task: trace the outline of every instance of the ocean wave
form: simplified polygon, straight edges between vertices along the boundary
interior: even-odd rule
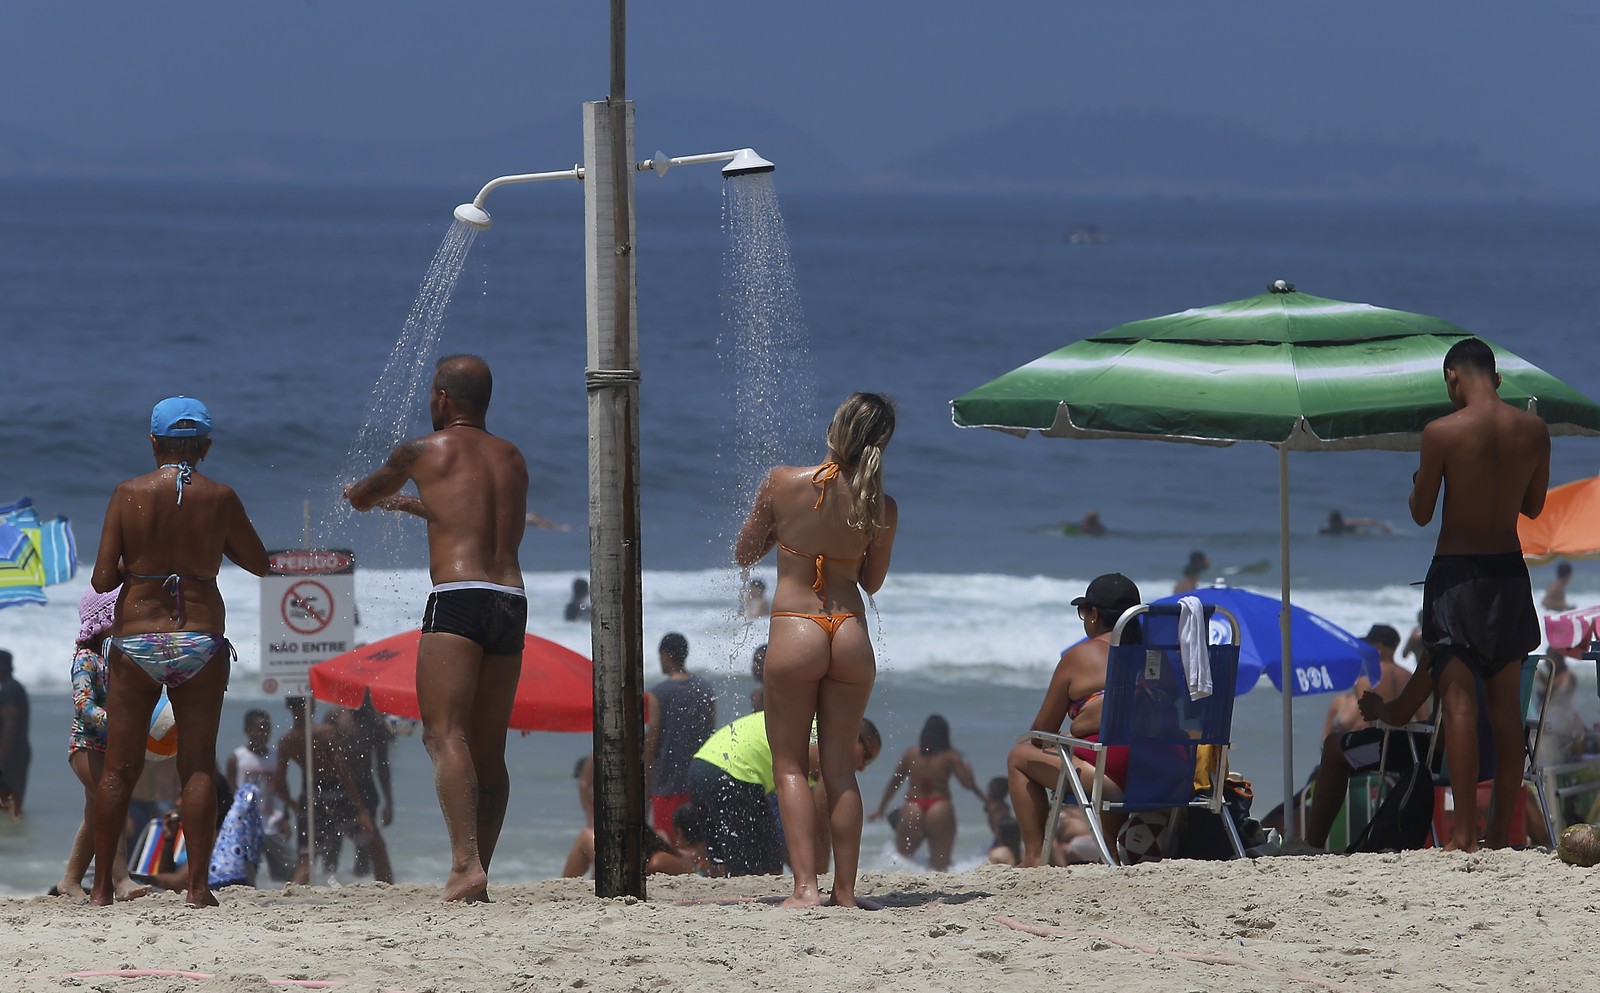
[[[904,573],[891,575],[867,615],[883,674],[906,673],[937,682],[981,680],[1032,685],[1056,661],[1062,649],[1082,636],[1071,602],[1088,580],[983,574]],[[708,674],[746,674],[752,650],[766,640],[766,620],[746,622],[736,610],[737,574],[731,570],[645,571],[642,594],[648,672],[655,644],[669,630],[684,633],[691,643],[691,666]],[[9,608],[0,614],[0,645],[14,652],[18,678],[31,687],[65,688],[77,625],[76,604],[88,581],[86,572],[74,581],[48,590],[50,601],[46,606]],[[417,627],[430,582],[423,569],[366,569],[356,575],[357,642],[368,642]],[[1361,589],[1311,589],[1295,595],[1294,601],[1360,636],[1373,623],[1390,624],[1405,634],[1414,626],[1421,590],[1403,584]],[[251,694],[258,691],[262,606],[259,582],[240,570],[227,566],[218,581],[229,610],[228,633],[240,655],[232,690]],[[561,620],[574,574],[562,572],[525,573],[529,602],[529,631],[589,656],[591,650],[589,625]],[[1135,577],[1147,594],[1167,592],[1169,579]],[[774,587],[776,579],[770,570],[754,573]],[[1257,585],[1258,591],[1276,596],[1276,588]],[[1575,590],[1572,597],[1584,603],[1592,599]]]

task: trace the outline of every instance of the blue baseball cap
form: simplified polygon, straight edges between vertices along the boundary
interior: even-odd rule
[[[176,396],[162,400],[154,406],[151,416],[150,434],[157,437],[194,437],[210,435],[212,427],[211,417],[205,405],[199,400],[182,396]],[[188,425],[178,426],[184,421],[193,422]]]

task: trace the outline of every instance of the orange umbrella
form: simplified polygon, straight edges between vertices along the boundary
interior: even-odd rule
[[[1544,509],[1537,519],[1520,517],[1518,523],[1519,538],[1525,559],[1534,564],[1546,563],[1557,557],[1573,559],[1600,556],[1600,476],[1571,482],[1549,489]]]
[[[412,630],[377,641],[312,666],[309,673],[314,698],[352,708],[359,707],[370,690],[375,708],[384,713],[418,720],[421,716],[416,691],[416,664],[421,631]],[[518,730],[577,732],[593,730],[593,676],[591,660],[554,642],[527,633],[525,639],[521,674],[508,727]]]

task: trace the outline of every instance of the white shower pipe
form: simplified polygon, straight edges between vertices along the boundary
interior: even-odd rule
[[[721,170],[726,178],[774,171],[776,165],[762,157],[749,147],[736,150],[675,157],[670,157],[658,150],[652,158],[641,162],[636,167],[639,172],[653,170],[659,175],[663,175],[673,166],[722,162],[729,163]]]
[[[772,172],[776,166],[749,147],[741,149],[685,156],[671,157],[659,151],[650,159],[637,163],[636,171],[653,171],[662,176],[673,166],[724,162],[722,172],[725,178]],[[569,170],[510,175],[495,178],[486,183],[470,203],[461,204],[453,211],[456,219],[481,231],[491,228],[491,218],[483,206],[489,194],[502,186],[565,179],[584,180],[585,172],[583,165],[575,165]]]
[[[487,182],[470,203],[464,203],[455,208],[454,215],[456,219],[480,230],[487,230],[491,225],[491,219],[483,206],[489,193],[503,186],[564,179],[582,180],[586,172],[580,164],[566,170],[512,175],[498,177]]]

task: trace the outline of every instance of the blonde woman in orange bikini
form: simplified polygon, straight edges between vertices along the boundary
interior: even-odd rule
[[[735,560],[746,570],[777,548],[777,569],[764,676],[766,722],[780,813],[789,847],[795,885],[785,907],[815,906],[823,902],[817,879],[819,820],[807,779],[810,744],[814,727],[826,800],[827,833],[837,863],[829,903],[845,906],[869,906],[854,895],[864,809],[858,786],[857,738],[876,675],[875,658],[864,615],[863,589],[870,595],[880,589],[888,569],[897,522],[897,505],[883,490],[881,456],[895,428],[891,402],[877,394],[857,393],[843,401],[827,432],[828,455],[820,465],[774,467],[764,479],[735,545]]]

